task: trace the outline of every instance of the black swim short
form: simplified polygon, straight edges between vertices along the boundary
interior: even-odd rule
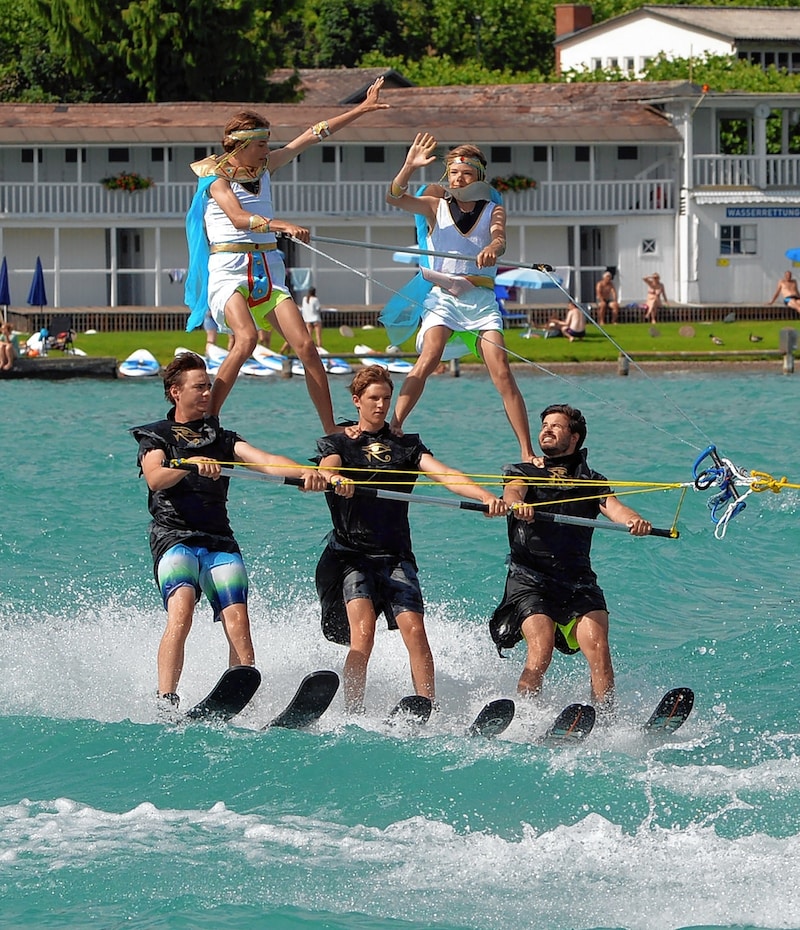
[[[506,581],[503,599],[490,620],[490,632],[499,652],[503,648],[511,648],[522,639],[521,625],[527,617],[537,614],[543,614],[549,617],[559,626],[566,626],[575,618],[597,610],[607,611],[606,601],[593,572],[566,583],[539,572],[512,563]],[[577,651],[574,645],[567,642],[556,627],[556,647],[567,655]]]

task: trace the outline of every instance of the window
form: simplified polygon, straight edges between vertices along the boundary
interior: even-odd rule
[[[631,73],[635,71],[635,59],[632,57],[627,57],[624,59],[625,63],[625,72]]]
[[[193,162],[194,161],[202,160],[210,154],[210,151],[208,147],[200,146],[194,146]]]
[[[322,155],[322,164],[335,164],[338,160],[339,146],[328,146],[321,149]]]
[[[653,238],[647,238],[642,240],[640,251],[640,255],[648,255],[652,256],[658,254],[657,244],[657,240]]]
[[[127,163],[130,159],[129,150],[126,146],[125,148],[109,148],[108,153],[108,159],[109,163]]]
[[[591,71],[602,71],[602,59],[598,58],[591,58]]]
[[[720,225],[720,255],[755,255],[757,250],[757,227],[754,223],[744,225]]]
[[[618,160],[638,160],[638,147],[634,145],[617,146],[617,156]]]
[[[24,164],[28,163],[32,164],[34,160],[34,150],[38,153],[37,161],[40,165],[43,160],[43,150],[41,149],[25,148],[21,150],[21,162]]]
[[[364,146],[364,159],[365,163],[384,163],[385,159],[385,151],[383,146]]]
[[[540,146],[533,146],[533,163],[546,163],[548,160],[548,146]]]
[[[574,152],[575,162],[590,162],[590,146],[576,146]]]
[[[490,160],[494,163],[511,163],[512,159],[511,146],[497,146],[493,145],[490,149]]]
[[[619,68],[619,58],[613,57],[608,59],[608,68],[613,70]]]
[[[165,147],[151,147],[151,162],[163,162],[164,160]],[[167,147],[166,149],[167,159],[171,163],[173,154],[171,147]]]
[[[78,152],[80,152],[80,161],[85,164],[87,160],[87,152],[85,148],[78,149],[76,148],[67,148],[65,151],[65,163],[73,163],[77,164],[78,160]]]

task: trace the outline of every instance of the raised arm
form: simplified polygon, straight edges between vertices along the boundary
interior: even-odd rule
[[[432,163],[436,160],[435,150],[437,143],[436,139],[429,133],[422,132],[417,134],[408,151],[403,165],[394,177],[386,196],[386,203],[412,213],[424,215],[431,227],[435,221],[436,209],[440,197],[425,195],[418,197],[407,194],[410,180],[415,171]]]
[[[355,107],[344,113],[316,123],[286,145],[271,151],[269,165],[271,173],[289,162],[311,146],[323,141],[327,138],[367,113],[389,108],[389,104],[380,102],[379,95],[385,79],[380,76],[368,89],[364,100]]]

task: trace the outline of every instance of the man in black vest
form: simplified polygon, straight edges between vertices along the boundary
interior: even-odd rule
[[[208,415],[212,385],[202,358],[189,352],[177,356],[164,371],[164,396],[173,406],[166,419],[130,430],[139,443],[138,462],[149,488],[148,506],[153,519],[149,536],[155,574],[167,614],[167,625],[158,651],[158,697],[163,709],[178,706],[177,688],[183,666],[185,644],[201,593],[205,593],[212,606],[215,620],[221,621],[228,641],[230,666],[255,664],[247,606],[248,580],[243,559],[228,519],[227,508],[228,477],[222,477],[222,463],[242,462],[263,473],[303,478],[303,490],[325,490],[326,482],[314,468],[303,468],[288,458],[256,449],[235,432],[222,429],[217,417]],[[172,459],[182,459],[196,467],[191,471],[169,467]]]
[[[356,494],[359,485],[410,494],[419,474],[435,480],[455,494],[486,504],[488,517],[499,516],[507,511],[504,502],[457,470],[436,460],[417,434],[396,435],[387,422],[393,389],[392,379],[384,368],[375,365],[362,368],[351,382],[350,391],[359,416],[357,425],[318,440],[319,465],[335,489],[326,495],[334,526],[316,571],[317,588],[322,604],[322,628],[327,639],[350,647],[344,667],[345,706],[349,713],[363,713],[368,661],[373,647],[378,615],[383,611],[390,629],[399,629],[409,654],[414,693],[434,700],[434,664],[424,625],[424,608],[411,541],[407,502]]]
[[[538,439],[543,455],[528,463],[506,466],[504,498],[510,509],[508,519],[510,562],[503,600],[490,621],[490,631],[498,649],[512,647],[524,637],[528,646],[527,659],[517,687],[520,695],[538,694],[555,648],[570,655],[582,651],[589,663],[593,700],[610,708],[613,703],[614,676],[608,641],[609,618],[605,599],[591,566],[590,555],[593,527],[537,520],[535,512],[594,519],[601,513],[615,523],[626,524],[633,536],[649,535],[651,524],[611,494],[605,477],[589,468],[582,445],[586,435],[586,422],[580,411],[566,404],[550,405],[541,414],[542,425]]]

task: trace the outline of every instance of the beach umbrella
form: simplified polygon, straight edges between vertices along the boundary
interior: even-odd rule
[[[564,282],[561,277],[544,273],[534,269],[522,268],[513,268],[501,272],[496,275],[495,284],[507,287],[514,287],[534,289],[553,288]]]
[[[786,258],[794,262],[800,262],[800,248],[793,248],[786,251],[785,254]]]
[[[0,270],[0,302],[3,306],[3,322],[5,323],[7,319],[7,310],[11,302],[8,275],[7,261],[4,256]]]
[[[40,258],[37,255],[36,265],[27,301],[30,306],[37,306],[41,308],[47,304],[47,297],[46,293],[42,266]]]

